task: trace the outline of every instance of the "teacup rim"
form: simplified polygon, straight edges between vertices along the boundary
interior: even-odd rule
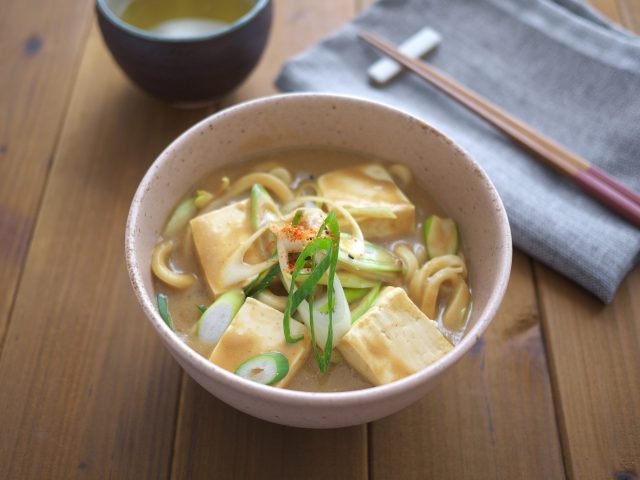
[[[156,158],[141,181],[132,201],[127,221],[125,237],[125,255],[131,283],[139,302],[147,317],[158,332],[176,347],[176,353],[200,374],[206,377],[212,376],[238,392],[265,400],[274,399],[292,405],[304,405],[310,402],[317,406],[329,406],[338,402],[344,405],[360,405],[364,400],[373,401],[412,390],[455,364],[479,341],[496,314],[505,294],[512,264],[512,248],[510,227],[504,206],[495,186],[486,173],[467,151],[440,130],[406,111],[381,102],[352,95],[314,92],[302,92],[268,96],[237,104],[208,116],[195,124],[175,138]],[[170,152],[212,122],[233,114],[239,110],[255,107],[255,105],[289,100],[298,97],[363,103],[373,107],[387,109],[403,117],[419,123],[422,127],[445,140],[456,153],[474,166],[481,179],[491,193],[491,199],[496,204],[500,230],[497,237],[502,240],[504,246],[500,256],[500,265],[495,288],[478,320],[451,351],[437,361],[418,372],[390,383],[357,390],[334,392],[310,392],[275,388],[246,380],[215,365],[197,353],[177,337],[163,321],[145,289],[135,249],[135,235],[143,196],[148,184],[168,158]]]
[[[161,43],[177,43],[175,44],[210,40],[224,35],[240,28],[248,23],[261,11],[269,4],[271,0],[257,0],[251,9],[241,17],[224,28],[204,34],[185,37],[173,38],[163,36],[134,26],[124,21],[112,10],[108,4],[108,0],[96,0],[96,6],[106,19],[116,27],[133,35],[144,39]]]

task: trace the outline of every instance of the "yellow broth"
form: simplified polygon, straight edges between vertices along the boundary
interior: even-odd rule
[[[294,179],[292,186],[296,187],[299,183],[310,178],[316,178],[325,172],[356,165],[382,161],[351,152],[339,150],[306,148],[273,151],[226,166],[197,181],[179,202],[192,195],[197,190],[217,191],[223,177],[228,176],[231,182],[248,173],[268,171],[278,165],[288,169]],[[200,266],[188,226],[170,239],[177,245],[172,253],[170,264],[174,270],[196,274],[197,280],[192,286],[184,290],[174,289],[154,277],[156,292],[166,294],[169,300],[169,308],[176,330],[188,345],[205,358],[209,358],[214,346],[200,341],[194,333],[195,325],[201,314],[196,305],[209,306],[213,301]],[[370,383],[361,376],[342,359],[334,349],[333,362],[325,374],[320,373],[312,353],[305,364],[286,388],[305,391],[328,392],[355,390],[370,387]],[[374,242],[390,250],[398,241],[412,245],[424,245],[422,225],[423,220],[430,215],[446,216],[424,188],[413,179],[409,185],[401,188],[410,201],[415,205],[417,226],[413,235]],[[444,327],[441,318],[437,318],[439,329],[454,344],[458,342],[464,332],[466,324],[456,331],[449,331]],[[247,193],[228,202],[232,203],[248,197]],[[440,304],[440,317],[445,306]],[[459,254],[463,255],[461,244]]]

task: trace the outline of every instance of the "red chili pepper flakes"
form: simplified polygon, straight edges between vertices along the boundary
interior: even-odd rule
[[[291,224],[283,225],[280,231],[290,242],[308,242],[313,240],[318,235],[318,229],[310,227],[303,222],[302,222],[295,226]],[[287,260],[287,268],[290,272],[294,270],[298,254],[289,253],[289,257]]]
[[[283,226],[282,231],[287,237],[291,242],[298,242],[312,239],[317,235],[317,230],[310,228],[305,228],[301,223],[296,226],[286,224],[288,225]]]

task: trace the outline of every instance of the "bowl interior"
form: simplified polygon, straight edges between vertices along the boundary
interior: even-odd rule
[[[246,412],[280,423],[301,426],[344,426],[379,418],[415,401],[433,381],[472,347],[493,318],[506,288],[511,264],[511,237],[505,211],[495,189],[480,167],[446,137],[426,124],[405,113],[380,104],[351,97],[322,94],[291,94],[265,98],[233,107],[204,120],[187,131],[169,146],[152,165],[142,181],[133,201],[127,226],[126,257],[134,289],[147,315],[176,358],[196,380],[225,401]],[[473,293],[473,305],[469,327],[464,337],[451,352],[421,371],[390,384],[353,392],[325,393],[300,392],[263,386],[238,378],[200,357],[174,336],[163,323],[156,310],[150,265],[151,252],[165,220],[179,199],[191,188],[198,178],[223,165],[235,162],[265,150],[306,146],[345,149],[408,165],[418,180],[446,212],[457,220],[465,246]],[[286,404],[289,418],[279,417],[274,413]],[[352,411],[343,410],[343,406],[351,406]]]

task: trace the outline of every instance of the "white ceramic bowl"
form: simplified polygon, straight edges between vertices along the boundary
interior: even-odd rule
[[[186,131],[162,152],[144,176],[132,202],[126,230],[126,258],[132,285],[146,315],[177,361],[197,382],[218,398],[242,411],[269,421],[294,426],[318,428],[338,427],[364,423],[392,414],[421,398],[475,343],[489,325],[502,299],[509,277],[512,254],[510,231],[504,207],[492,183],[480,167],[450,139],[429,125],[403,112],[381,104],[351,97],[322,94],[294,94],[268,97],[238,105],[213,115]],[[409,166],[418,180],[458,223],[464,243],[473,292],[473,307],[469,328],[463,340],[445,356],[420,372],[390,384],[358,391],[335,393],[308,393],[265,386],[245,380],[216,366],[190,349],[164,323],[156,310],[150,265],[151,252],[165,220],[178,199],[202,176],[214,169],[256,152],[275,147],[324,146],[345,148]]]

